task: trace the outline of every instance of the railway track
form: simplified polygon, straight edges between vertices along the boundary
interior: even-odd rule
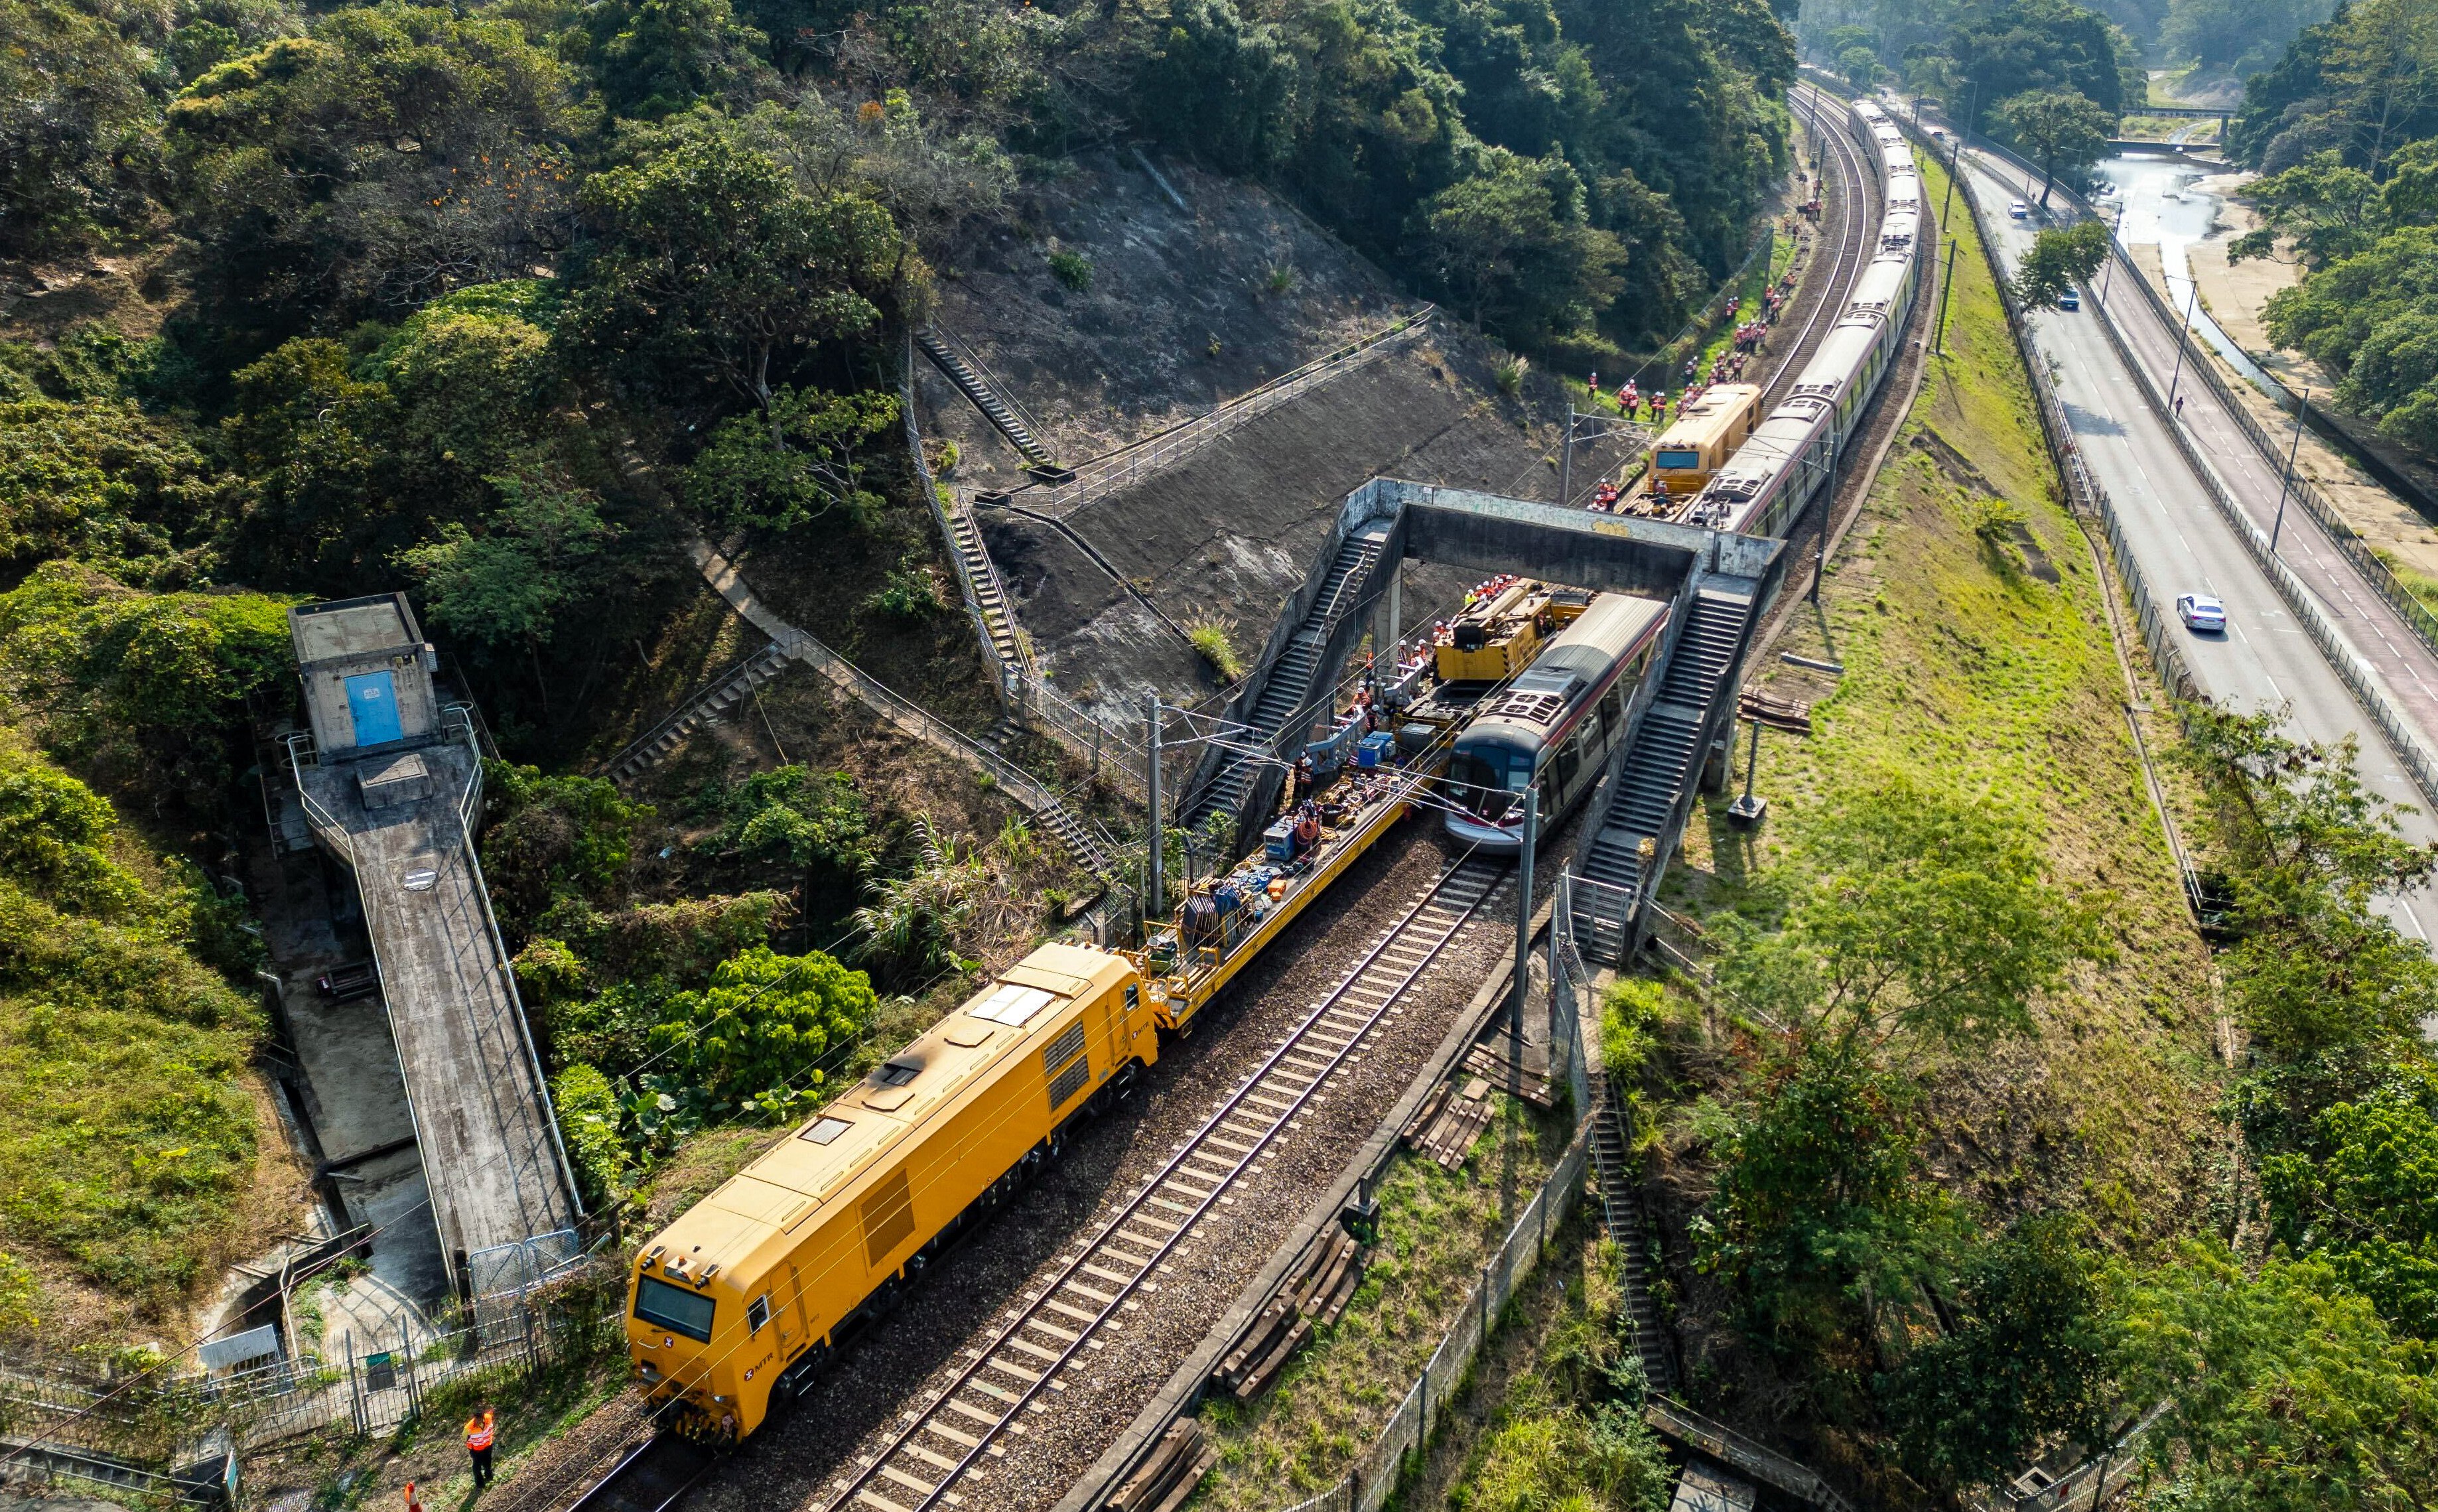
[[[1046,1413],[1064,1371],[1120,1334],[1139,1293],[1156,1290],[1169,1262],[1203,1218],[1233,1200],[1228,1190],[1252,1171],[1471,921],[1501,892],[1511,869],[1507,863],[1467,858],[1447,868],[1396,921],[1149,1180],[1131,1194],[1039,1290],[1029,1291],[927,1404],[903,1415],[882,1448],[829,1485],[822,1503],[833,1512],[919,1512],[966,1504],[959,1490],[987,1480],[1010,1439],[1026,1432],[1025,1414]]]
[[[707,1475],[717,1458],[712,1450],[673,1434],[660,1434],[629,1450],[599,1480],[573,1503],[567,1512],[664,1512]]]
[[[1860,151],[1846,125],[1846,103],[1807,83],[1795,86],[1811,103],[1813,118],[1821,123],[1822,162],[1834,170],[1840,182],[1843,205],[1835,260],[1817,298],[1785,352],[1763,393],[1764,413],[1781,401],[1803,368],[1811,345],[1845,311],[1852,285],[1869,260],[1880,218],[1871,201],[1876,177],[1865,170]]]

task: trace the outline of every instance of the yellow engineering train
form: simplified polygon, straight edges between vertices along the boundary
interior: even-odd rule
[[[1193,894],[1229,893],[1237,905],[1215,933],[1196,934],[1186,924],[1192,902],[1134,952],[1045,944],[825,1107],[822,1112],[681,1215],[637,1256],[626,1322],[634,1368],[650,1402],[670,1409],[680,1431],[707,1440],[739,1440],[808,1388],[839,1344],[893,1306],[903,1288],[971,1224],[995,1211],[1057,1152],[1071,1126],[1119,1097],[1157,1057],[1160,1031],[1190,1032],[1196,1013],[1407,810],[1445,757],[1443,741],[1393,766],[1352,771],[1319,794],[1325,822],[1316,845],[1282,867],[1249,859],[1227,879],[1206,879]],[[1465,655],[1495,687],[1537,655],[1543,632],[1578,616],[1592,596],[1527,582],[1494,596],[1475,618],[1499,624]]]
[[[1723,382],[1707,388],[1693,404],[1683,409],[1652,448],[1645,483],[1652,507],[1665,507],[1670,499],[1680,507],[1700,493],[1760,422],[1760,386]]]
[[[1132,962],[1098,950],[1051,944],[1041,947],[676,1220],[638,1257],[627,1327],[636,1370],[650,1400],[681,1406],[680,1428],[698,1436],[734,1440],[753,1432],[774,1408],[808,1387],[831,1349],[896,1300],[896,1291],[971,1221],[994,1210],[1054,1153],[1071,1123],[1108,1103],[1158,1057],[1157,1025]]]

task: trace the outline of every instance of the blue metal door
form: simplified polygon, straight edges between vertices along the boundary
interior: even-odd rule
[[[384,671],[346,677],[345,688],[357,746],[374,745],[403,738],[392,674]]]

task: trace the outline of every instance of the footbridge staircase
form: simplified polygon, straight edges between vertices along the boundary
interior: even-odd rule
[[[1739,673],[1755,626],[1760,585],[1749,579],[1711,576],[1694,584],[1652,703],[1604,776],[1586,811],[1576,866],[1578,938],[1585,958],[1618,965],[1630,957],[1647,929],[1643,904],[1653,896],[1679,839],[1711,752],[1731,730]]]
[[[1261,827],[1255,821],[1275,806],[1284,769],[1310,736],[1314,721],[1332,711],[1339,674],[1365,627],[1360,612],[1372,605],[1397,565],[1387,553],[1392,523],[1374,521],[1333,532],[1333,549],[1325,547],[1316,569],[1290,602],[1253,672],[1245,679],[1227,709],[1230,738],[1210,749],[1188,787],[1179,811],[1182,824],[1197,830],[1221,814],[1232,820],[1240,845]]]
[[[1052,462],[1051,452],[1040,438],[1039,430],[1002,388],[993,383],[980,361],[940,327],[925,327],[912,331],[913,341],[927,358],[1017,451],[1029,466],[1047,467]]]

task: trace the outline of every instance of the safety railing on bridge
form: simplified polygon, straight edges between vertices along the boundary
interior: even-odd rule
[[[354,848],[345,827],[313,797],[302,774],[306,765],[318,765],[318,751],[313,738],[309,732],[291,732],[282,738],[288,752],[292,778],[309,827],[343,856],[352,869],[355,862]]]

